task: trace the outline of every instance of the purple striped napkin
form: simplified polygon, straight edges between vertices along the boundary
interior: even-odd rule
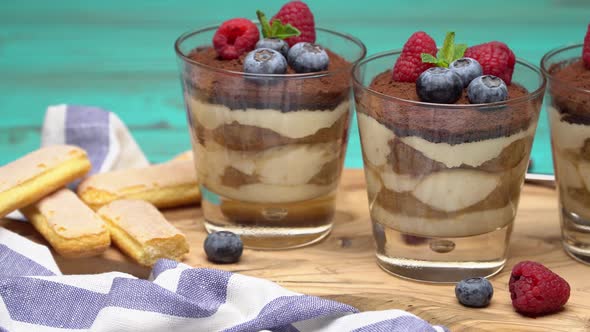
[[[307,331],[330,332],[353,331],[414,331],[437,332],[447,331],[444,327],[434,326],[410,313],[400,310],[361,312],[349,305],[289,291],[270,281],[213,269],[195,268],[169,260],[158,260],[148,280],[139,279],[127,274],[116,272],[93,275],[61,275],[49,249],[0,227],[0,332],[9,331],[189,331],[269,331],[286,332]],[[87,150],[93,165],[93,173],[112,169],[147,165],[145,157],[122,122],[113,114],[97,108],[62,105],[48,108],[43,129],[43,145],[62,143],[77,145]]]

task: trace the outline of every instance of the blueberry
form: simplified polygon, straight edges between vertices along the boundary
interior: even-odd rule
[[[470,278],[462,280],[456,285],[455,294],[460,303],[469,307],[484,307],[488,305],[493,295],[493,288],[491,283],[485,278],[477,277],[479,278]]]
[[[483,71],[482,67],[479,62],[472,58],[464,57],[454,61],[449,65],[449,69],[457,74],[461,77],[463,84],[463,88],[467,87],[472,80],[477,77],[483,75]]]
[[[507,86],[501,78],[491,75],[484,75],[476,78],[470,83],[467,89],[467,96],[471,104],[481,104],[497,102],[506,100],[508,97],[508,93]]]
[[[286,60],[282,54],[272,49],[266,48],[256,49],[247,54],[244,60],[243,68],[245,73],[270,74],[285,74],[287,70],[287,64]]]
[[[204,250],[209,260],[216,263],[236,263],[240,258],[243,251],[243,244],[241,238],[237,235],[228,231],[219,231],[208,235],[204,243]]]
[[[292,65],[294,61],[303,51],[304,46],[308,44],[310,44],[306,42],[299,42],[294,45],[289,49],[287,57],[288,64],[292,66]]]
[[[288,54],[289,48],[288,44],[283,39],[275,38],[266,38],[259,40],[256,44],[255,49],[267,48],[272,49],[279,52],[286,58]]]
[[[327,69],[329,64],[329,57],[326,51],[321,46],[305,42],[296,43],[289,51],[288,56],[288,61],[289,63],[297,73],[305,73],[322,71]]]
[[[447,68],[439,67],[432,67],[422,73],[418,78],[416,82],[416,91],[421,101],[435,103],[451,104],[457,101],[461,96],[463,89],[462,80],[457,74]]]

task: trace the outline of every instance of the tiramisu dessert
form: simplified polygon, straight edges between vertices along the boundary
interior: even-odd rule
[[[381,257],[401,257],[412,261],[423,260],[446,261],[450,256],[440,255],[453,251],[464,257],[455,257],[450,260],[467,259],[466,244],[461,239],[501,231],[504,237],[495,246],[503,248],[497,250],[489,243],[489,260],[499,255],[504,259],[505,246],[516,211],[520,190],[527,167],[542,96],[530,101],[528,89],[512,79],[516,60],[514,54],[503,42],[492,42],[470,47],[454,43],[454,33],[447,34],[444,44],[439,51],[434,40],[424,32],[417,32],[410,37],[391,69],[366,80],[366,88],[355,86],[358,122],[361,138],[372,221],[382,226],[385,234],[376,234]],[[432,250],[425,251],[409,248],[397,248],[395,243],[408,247],[426,246]],[[412,278],[439,280],[434,276],[412,276]],[[479,239],[483,242],[492,240],[484,236]]]
[[[553,157],[562,211],[562,222],[565,247],[577,257],[585,256],[587,261],[590,261],[590,109],[590,24],[582,47],[578,46],[567,47],[546,55],[543,61],[543,67],[547,72],[550,79],[550,90],[551,102],[547,109],[550,122]]]
[[[365,55],[362,44],[335,42],[354,49],[344,51],[341,47],[325,48],[322,43],[335,41],[343,36],[320,29],[316,31],[313,16],[306,4],[295,1],[285,4],[270,21],[258,10],[259,26],[247,19],[239,18],[226,21],[215,32],[209,45],[196,45],[186,55],[187,61],[183,69],[184,88],[199,176],[205,191],[203,205],[207,228],[211,231],[229,229],[242,235],[246,245],[257,247],[278,247],[295,246],[318,239],[329,232],[334,211],[334,198],[344,160],[350,114],[350,73],[353,63]],[[263,238],[282,238],[279,242],[265,243]]]

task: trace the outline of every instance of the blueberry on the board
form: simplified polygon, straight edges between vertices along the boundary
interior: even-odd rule
[[[243,244],[239,235],[228,231],[218,231],[220,232],[215,232],[208,235],[204,243],[204,250],[209,260],[216,263],[236,263],[240,258],[243,251]]]
[[[289,63],[297,73],[305,73],[322,71],[327,69],[329,64],[329,57],[326,51],[321,46],[305,42],[296,43],[289,51],[288,56],[288,61]]]
[[[259,40],[256,44],[255,48],[257,49],[266,48],[272,49],[279,52],[286,58],[288,54],[289,48],[288,44],[285,40],[278,38],[264,38]]]
[[[461,77],[463,84],[463,88],[467,87],[472,80],[479,76],[483,75],[483,71],[482,67],[479,62],[472,58],[464,57],[454,61],[449,65],[449,69],[454,72]]]
[[[244,72],[248,73],[265,74],[285,74],[287,70],[287,62],[283,55],[277,51],[267,48],[260,49],[256,49],[247,54],[244,60],[243,66]]]
[[[455,73],[447,68],[439,67],[432,67],[423,72],[418,78],[416,82],[416,88],[417,94],[421,101],[435,103],[451,104],[456,102],[461,96],[463,89],[463,84],[461,78]]]
[[[483,75],[485,76],[480,76],[472,80],[467,89],[467,96],[471,104],[481,104],[505,101],[508,97],[508,90],[506,84],[501,78],[491,75]]]
[[[485,278],[477,277],[479,278],[470,278],[462,280],[456,285],[455,294],[459,302],[464,305],[470,307],[486,307],[490,302],[493,295],[493,288],[491,283]]]

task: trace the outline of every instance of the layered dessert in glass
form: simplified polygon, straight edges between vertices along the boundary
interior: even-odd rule
[[[448,34],[443,47],[439,49],[427,34],[420,32],[410,37],[403,50],[378,54],[360,62],[353,72],[357,114],[363,153],[370,211],[377,248],[378,264],[387,271],[403,277],[426,281],[443,282],[457,281],[467,277],[492,275],[500,271],[506,261],[507,247],[529,158],[543,96],[545,81],[539,70],[532,65],[514,57],[513,53],[504,43],[494,42],[469,47],[453,44],[454,34]]]
[[[366,54],[363,44],[353,37],[313,26],[313,18],[307,6],[301,2],[287,3],[269,22],[260,11],[257,25],[246,19],[235,19],[224,22],[221,26],[190,32],[180,37],[176,45],[180,61],[182,80],[198,174],[203,192],[202,204],[207,231],[229,230],[241,235],[246,246],[258,248],[284,248],[301,246],[321,239],[330,231],[335,208],[335,195],[344,161],[350,117],[351,67]],[[296,26],[300,23],[300,32],[283,39],[268,34],[288,35]],[[280,14],[286,10],[302,16],[299,20]],[[278,28],[274,22],[281,19],[283,26]]]
[[[590,263],[590,26],[584,42],[586,43],[559,48],[549,52],[543,57],[541,65],[549,80],[549,102],[547,108],[551,132],[551,140],[555,173],[559,192],[560,212],[562,231],[562,238],[564,247],[571,256],[585,263]]]

